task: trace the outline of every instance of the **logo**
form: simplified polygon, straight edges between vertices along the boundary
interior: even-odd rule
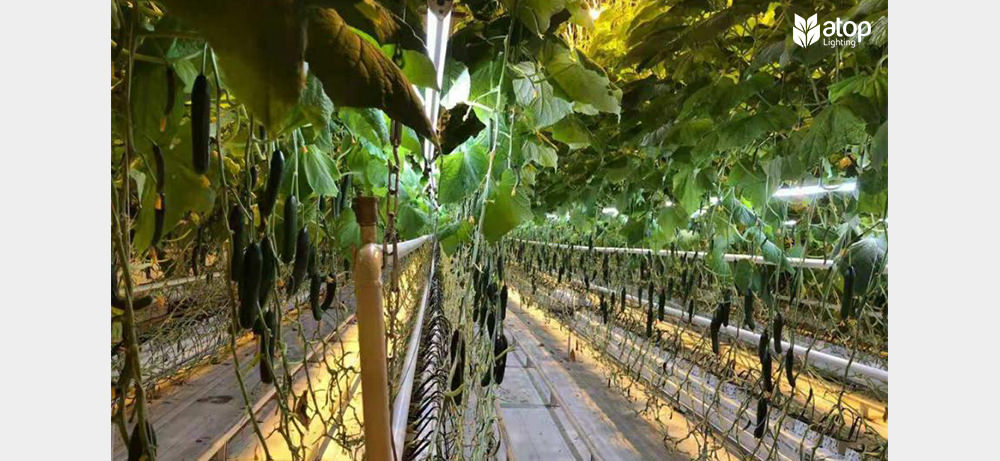
[[[827,21],[820,25],[816,13],[806,19],[795,13],[793,28],[793,41],[798,45],[804,48],[818,42],[822,39],[822,46],[829,47],[845,46],[856,47],[863,39],[871,34],[871,23],[863,20],[859,24],[849,20],[845,21],[838,17],[835,21]]]
[[[820,31],[816,14],[810,16],[807,20],[796,14],[794,15],[793,38],[795,43],[802,47],[806,47],[818,41],[820,37]]]

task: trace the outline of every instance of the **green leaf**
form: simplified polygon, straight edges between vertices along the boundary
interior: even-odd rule
[[[849,94],[857,94],[869,99],[880,107],[886,107],[888,99],[888,81],[887,72],[883,71],[878,71],[873,75],[864,73],[848,77],[840,81],[829,86],[828,90],[830,102],[835,103],[839,101]]]
[[[443,157],[440,173],[439,199],[442,204],[458,203],[474,192],[484,178],[488,161],[483,145],[478,144],[469,145]]]
[[[871,162],[870,167],[874,169],[880,169],[882,166],[887,165],[888,155],[888,123],[886,120],[879,128],[872,140],[871,149]]]
[[[351,254],[349,250],[353,247],[360,246],[361,242],[360,231],[353,209],[348,208],[341,211],[341,214],[338,216],[334,225],[335,244],[338,249],[345,254]]]
[[[449,110],[461,103],[467,103],[470,97],[471,83],[471,78],[467,67],[462,63],[453,59],[446,60],[442,89],[441,106]]]
[[[555,150],[547,145],[543,145],[532,139],[527,139],[522,146],[522,156],[526,162],[533,161],[542,167],[546,167],[557,168],[558,156]]]
[[[706,190],[702,182],[698,177],[701,169],[683,163],[673,177],[672,186],[672,190],[676,198],[679,199],[679,204],[685,212],[692,213],[700,209]]]
[[[300,161],[303,162],[306,178],[313,192],[319,196],[334,197],[338,195],[338,189],[336,182],[340,175],[334,162],[328,155],[314,146],[309,146],[308,152],[300,156]]]
[[[418,51],[404,49],[402,52],[402,66],[399,68],[409,81],[414,85],[426,88],[438,89],[436,78],[436,72],[433,64],[427,55]],[[381,46],[382,51],[385,56],[390,58],[394,55],[396,46],[391,44]]]
[[[309,16],[308,32],[309,42],[305,55],[310,70],[322,81],[324,89],[332,101],[339,106],[358,107],[374,107],[382,110],[391,118],[411,127],[419,134],[427,138],[433,137],[433,126],[424,113],[423,104],[407,77],[376,47],[365,40],[345,24],[335,9],[328,8],[312,10]]]
[[[590,146],[591,140],[589,131],[578,121],[572,117],[562,118],[562,120],[551,127],[551,131],[554,139],[568,145],[572,151],[578,149]]]
[[[505,170],[501,180],[492,191],[486,207],[483,225],[483,234],[490,243],[499,241],[502,236],[522,223],[531,220],[533,216],[530,207],[530,202],[524,187],[515,188],[516,179],[512,170]]]
[[[190,213],[206,214],[212,210],[216,194],[209,176],[195,173],[192,164],[190,134],[182,132],[179,142],[171,146],[161,146],[161,151],[164,158],[164,205],[164,220],[162,235],[166,236],[182,220]],[[154,207],[157,197],[156,188],[151,182],[144,187],[142,204],[136,224],[136,234],[134,240],[136,251],[140,253],[149,247],[153,236],[154,226]],[[144,153],[147,165],[155,165],[152,153]],[[156,176],[152,174],[147,174],[148,179]]]
[[[676,230],[686,228],[689,220],[689,214],[677,206],[663,207],[659,213],[657,218],[657,222],[664,241],[668,243],[675,239]]]
[[[554,95],[553,88],[537,70],[534,62],[522,62],[514,68],[526,77],[516,79],[512,82],[516,100],[521,105],[526,107],[531,115],[534,122],[531,127],[538,129],[549,126],[559,121],[572,112],[572,105],[567,101]]]
[[[788,130],[794,125],[797,120],[796,113],[790,108],[783,106],[775,106],[767,110],[732,121],[722,126],[720,136],[720,143],[716,146],[719,150],[744,147],[751,144],[766,134]]]
[[[399,228],[400,235],[402,239],[409,239],[419,237],[423,232],[429,220],[427,214],[413,203],[405,203],[400,206],[397,224]]]
[[[323,129],[327,126],[334,108],[333,103],[325,93],[321,82],[312,74],[308,74],[305,90],[300,95],[299,102],[290,113],[283,125],[283,131],[299,127],[305,124],[311,124],[315,127]]]
[[[574,101],[586,103],[603,112],[619,114],[622,91],[611,84],[605,72],[590,61],[583,55],[554,42],[546,42],[541,54],[543,66],[550,77],[560,89]]]
[[[850,246],[837,262],[841,275],[847,272],[848,267],[853,266],[855,270],[854,293],[861,293],[867,290],[870,283],[888,262],[887,257],[888,245],[884,235],[864,237]]]
[[[515,16],[531,31],[540,36],[549,29],[551,17],[556,13],[563,10],[566,6],[566,0],[502,0],[504,6],[507,11],[513,11]]]
[[[865,123],[847,107],[838,104],[834,104],[826,108],[815,118],[802,139],[800,147],[802,156],[807,165],[815,165],[819,159],[832,153],[840,151],[849,146],[863,143],[866,138]]]

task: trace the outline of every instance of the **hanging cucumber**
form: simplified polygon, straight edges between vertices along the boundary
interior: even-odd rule
[[[765,329],[760,336],[757,349],[758,357],[762,363],[765,359],[765,357],[770,357],[769,350],[768,350],[770,338],[767,330]]]
[[[748,287],[744,297],[744,325],[751,330],[755,329],[754,314],[754,295],[752,289]]]
[[[652,300],[652,296],[650,296],[650,300],[647,311],[646,322],[646,337],[648,338],[652,337],[653,333],[654,306]]]
[[[322,276],[318,274],[309,274],[310,280],[309,296],[310,306],[315,320],[319,322],[322,318],[323,311],[321,306],[320,293],[322,286]]]
[[[154,143],[152,146],[156,168],[155,174],[156,182],[156,188],[157,192],[163,192],[165,185],[165,168],[164,159],[160,147]]]
[[[296,255],[296,242],[293,237],[299,232],[297,219],[298,207],[298,199],[294,196],[289,196],[284,203],[284,223],[283,221],[284,239],[281,254],[282,261],[287,264],[291,263]]]
[[[664,320],[665,312],[666,292],[662,287],[659,294],[658,303],[658,307],[657,318],[660,322]]]
[[[786,353],[785,358],[785,368],[787,380],[790,386],[794,389],[795,387],[795,380],[793,370],[794,360],[793,353],[793,349],[789,348]]]
[[[854,316],[853,299],[854,294],[853,289],[855,274],[855,270],[853,266],[849,266],[843,276],[843,290],[841,302],[840,319],[845,320]]]
[[[720,354],[719,335],[720,327],[722,323],[720,316],[720,312],[717,310],[711,321],[710,326],[710,331],[712,350],[715,355]]]
[[[502,334],[497,337],[494,347],[494,353],[497,354],[495,359],[493,372],[494,376],[494,381],[498,386],[502,384],[504,378],[507,359],[508,340],[505,334]]]
[[[133,430],[129,438],[128,449],[128,461],[138,461],[152,458],[147,457],[147,453],[143,451],[142,440],[139,431],[138,424]],[[149,447],[148,454],[155,458],[157,447],[156,435],[152,424],[147,420],[144,425],[145,435]]]
[[[328,275],[328,280],[326,285],[325,296],[321,307],[323,311],[329,310],[332,306],[333,302],[336,298],[337,286],[336,273],[332,273]]]
[[[259,352],[260,356],[259,367],[260,378],[262,383],[269,384],[274,383],[274,378],[271,360],[269,353],[271,347],[270,345],[274,340],[272,333],[268,332],[261,335],[259,339],[260,341]]]
[[[754,432],[754,438],[761,439],[764,435],[768,419],[767,415],[769,403],[769,397],[761,397],[758,402],[756,418],[756,424]]]
[[[293,294],[296,293],[306,275],[308,267],[311,247],[308,231],[303,227],[299,232],[296,240],[294,264],[290,289],[289,293]]]
[[[783,326],[783,317],[780,311],[778,311],[775,316],[773,328],[774,328],[774,333],[773,337],[774,341],[774,347],[777,354],[782,354],[782,346],[781,342]]]
[[[694,301],[695,300],[691,299],[688,302],[688,321],[689,323],[693,322],[694,306]]]
[[[773,392],[772,369],[772,359],[769,353],[762,357],[761,370],[763,381],[763,387],[765,391],[769,393]]]
[[[608,306],[602,293],[600,297],[600,307],[602,318],[602,322],[607,325],[609,318],[609,311]],[[612,304],[614,301],[614,294],[612,294]]]
[[[260,289],[258,294],[260,306],[266,307],[271,292],[277,275],[278,262],[269,237],[265,237],[261,242],[262,261],[261,280]]]
[[[624,285],[621,290],[620,297],[621,308],[621,312],[624,312],[626,308],[626,293]]]
[[[262,253],[258,243],[252,243],[245,250],[243,260],[243,272],[239,288],[240,297],[239,320],[240,326],[245,329],[253,327],[259,315],[259,297],[262,269]]]
[[[285,160],[283,152],[277,148],[273,153],[271,158],[269,172],[264,192],[258,204],[262,220],[266,220],[273,210],[281,184],[285,165]]]
[[[731,293],[728,289],[725,292],[723,301],[720,306],[720,318],[722,325],[728,327],[730,318],[732,301],[731,297]]]
[[[229,226],[232,231],[232,237],[231,241],[232,245],[231,254],[231,281],[238,281],[242,275],[243,265],[243,243],[246,238],[245,228],[246,226],[246,218],[240,209],[238,205],[234,205],[229,214]]]
[[[192,149],[193,153],[192,162],[195,171],[200,174],[206,173],[208,169],[210,160],[210,111],[211,101],[207,79],[204,74],[199,74],[196,78],[192,88],[191,101],[191,111]]]
[[[499,307],[501,315],[500,316],[501,319],[505,319],[507,310],[508,296],[508,288],[506,284],[501,288],[500,295]]]

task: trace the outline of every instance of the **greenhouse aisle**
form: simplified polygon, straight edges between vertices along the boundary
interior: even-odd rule
[[[547,323],[521,306],[517,297],[511,296],[504,327],[514,347],[508,360],[503,383],[498,396],[500,421],[510,460],[624,460],[649,459],[654,452],[656,459],[688,459],[683,454],[666,452],[658,428],[637,414],[638,408],[621,394],[608,387],[606,378],[592,360],[584,361],[577,351],[567,352],[567,340],[564,332],[557,332],[555,323]],[[573,337],[573,349],[579,349]]]

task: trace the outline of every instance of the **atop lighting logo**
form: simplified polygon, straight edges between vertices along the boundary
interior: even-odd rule
[[[816,13],[807,18],[794,14],[793,41],[803,48],[818,42],[822,39],[822,46],[829,47],[845,46],[856,47],[863,39],[871,34],[871,23],[863,20],[859,24],[849,20],[845,21],[838,17],[835,21],[827,21],[820,25]]]

